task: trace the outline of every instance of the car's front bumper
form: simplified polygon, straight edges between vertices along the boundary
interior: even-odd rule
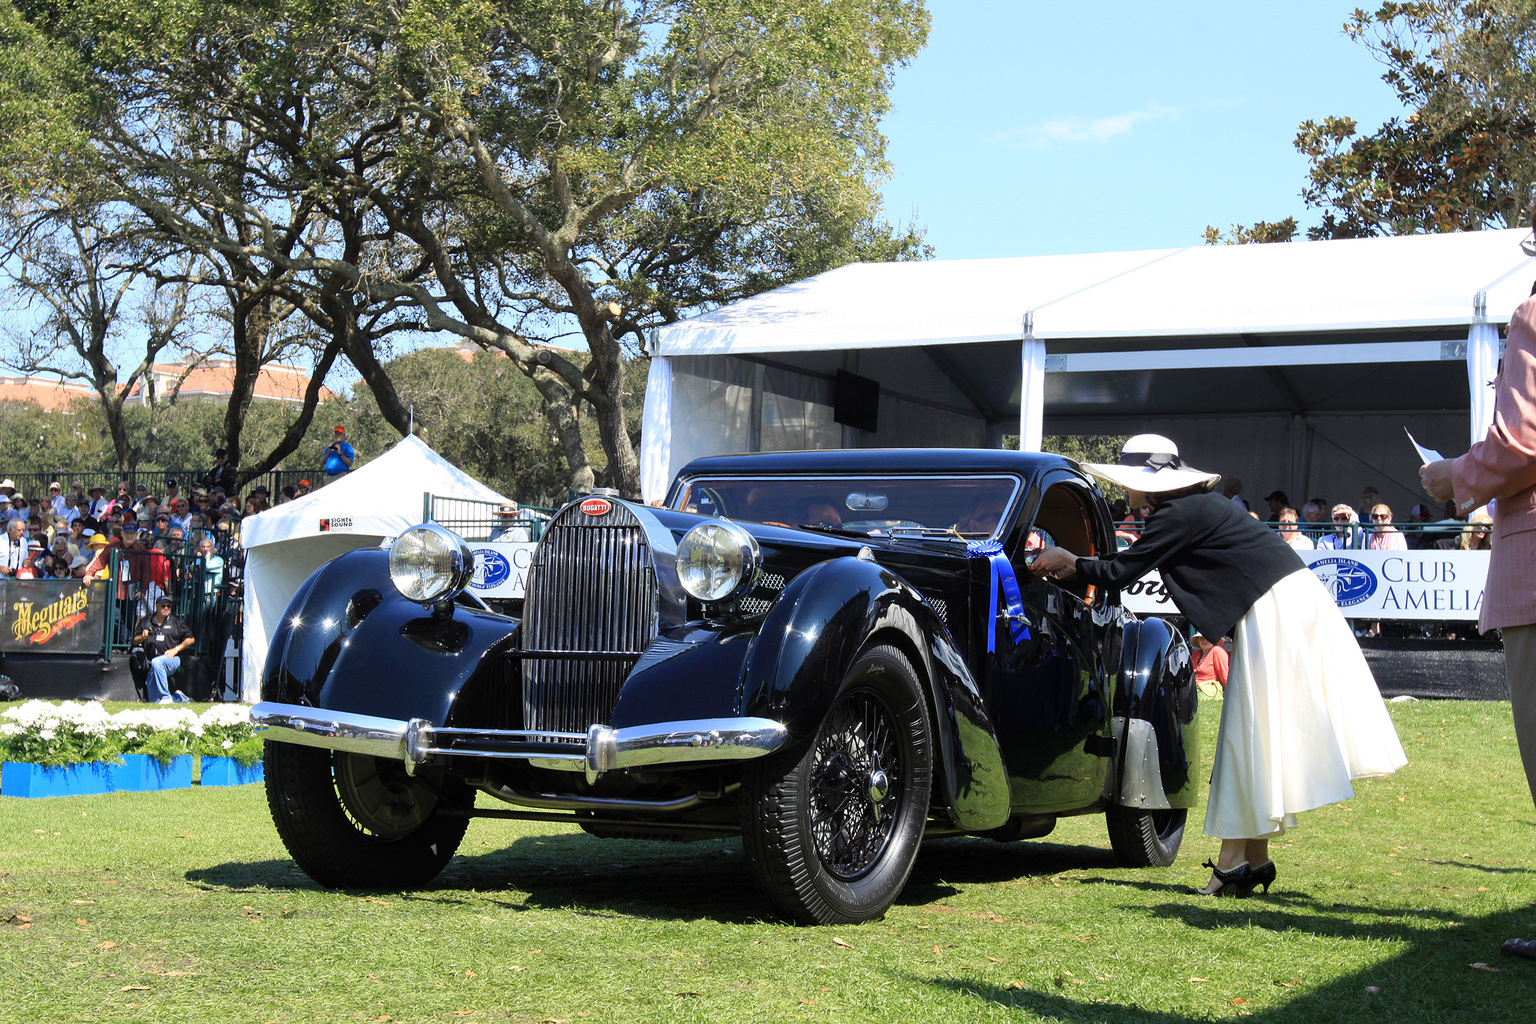
[[[436,727],[423,719],[398,720],[275,702],[258,702],[251,710],[252,721],[267,728],[266,739],[401,760],[409,772],[431,760],[449,757],[474,757],[581,763],[590,779],[606,771],[648,765],[744,760],[764,756],[780,748],[787,738],[787,727],[773,720],[751,717],[676,721],[620,728],[594,724],[583,734]]]

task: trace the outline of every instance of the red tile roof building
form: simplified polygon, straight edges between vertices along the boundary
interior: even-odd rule
[[[76,399],[95,400],[95,391],[87,385],[72,381],[62,381],[41,377],[0,378],[0,402],[30,402],[50,411],[66,409]],[[204,360],[188,373],[180,386],[180,400],[225,400],[230,395],[234,373],[234,360]],[[310,379],[304,369],[271,363],[262,369],[256,382],[254,396],[256,400],[280,401],[295,405],[301,404]],[[169,394],[179,376],[186,371],[186,364],[154,364],[150,376],[156,395],[162,398]],[[322,386],[319,395],[321,402],[335,397],[331,390]],[[128,402],[138,401],[142,391],[142,381],[132,392]]]

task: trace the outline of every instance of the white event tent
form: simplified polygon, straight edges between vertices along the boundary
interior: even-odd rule
[[[1486,430],[1501,325],[1530,291],[1536,262],[1521,253],[1521,231],[1485,232],[998,259],[851,265],[655,330],[643,428],[642,474],[645,499],[660,497],[677,469],[697,456],[730,452],[834,447],[997,446],[1005,434],[1019,434],[1024,448],[1038,448],[1042,434],[1130,434],[1152,431],[1175,437],[1191,464],[1245,480],[1244,496],[1259,509],[1269,488],[1351,502],[1366,484],[1376,485],[1404,518],[1417,491],[1416,461],[1403,427],[1423,443],[1455,455]],[[873,431],[838,423],[839,386],[853,391],[878,390]]]
[[[427,495],[501,503],[508,500],[460,470],[413,435],[403,438],[385,453],[325,487],[244,520],[240,532],[246,552],[242,662],[242,701],[257,700],[262,671],[272,636],[281,615],[295,591],[316,568],[340,554],[357,548],[377,546],[384,538],[397,536],[425,519]]]

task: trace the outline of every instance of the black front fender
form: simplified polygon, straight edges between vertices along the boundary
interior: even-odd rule
[[[272,639],[260,689],[263,700],[401,720],[420,718],[439,726],[445,724],[455,696],[491,649],[515,636],[518,620],[459,606],[448,616],[436,615],[401,596],[388,578],[388,553],[378,549],[361,549],[343,554],[317,569],[295,593]]]
[[[840,557],[818,564],[795,577],[766,617],[747,664],[741,714],[777,719],[790,727],[791,736],[810,737],[826,715],[842,681],[860,653],[872,643],[893,642],[910,656],[926,688],[936,738],[942,800],[957,826],[974,832],[1002,825],[1008,818],[1010,793],[1002,754],[975,680],[941,618],[913,587],[880,565],[854,557]]]

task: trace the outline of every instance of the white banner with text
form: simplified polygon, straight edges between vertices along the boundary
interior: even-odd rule
[[[537,544],[524,542],[496,543],[472,543],[475,564],[469,590],[480,598],[522,598],[525,594],[527,573]]]
[[[1326,586],[1347,618],[1379,620],[1477,620],[1491,553],[1487,551],[1359,551],[1317,550],[1299,553]],[[1155,571],[1122,590],[1123,605],[1137,614],[1178,614]]]

